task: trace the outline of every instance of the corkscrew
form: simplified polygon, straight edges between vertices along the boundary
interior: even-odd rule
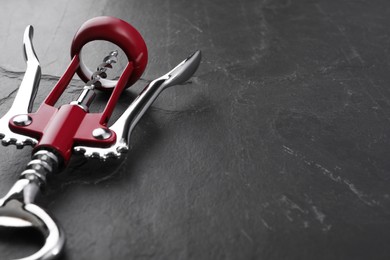
[[[73,152],[81,154],[88,158],[97,158],[103,160],[110,158],[120,158],[129,148],[130,135],[143,114],[163,90],[171,86],[181,84],[188,80],[198,68],[201,58],[200,50],[194,53],[169,72],[148,84],[139,95],[129,106],[114,124],[108,127],[108,121],[122,91],[130,86],[140,78],[146,66],[148,57],[146,45],[142,37],[136,29],[124,21],[113,17],[97,17],[85,22],[75,34],[71,47],[71,63],[36,112],[32,113],[32,106],[38,87],[41,75],[41,69],[32,44],[33,26],[26,27],[23,40],[24,52],[27,68],[23,79],[10,109],[0,120],[0,136],[3,145],[14,145],[18,148],[28,145],[33,146],[32,158],[18,180],[11,189],[0,201],[0,228],[19,228],[34,227],[42,233],[45,241],[43,247],[32,255],[21,260],[53,259],[60,255],[65,243],[65,236],[63,231],[50,214],[36,204],[36,199],[46,184],[46,176],[59,172],[67,166]],[[128,61],[118,80],[107,79],[107,72],[117,61],[118,52],[114,50],[108,54],[94,73],[86,66],[81,57],[82,47],[94,40],[104,40],[114,43],[123,50]],[[86,83],[77,99],[58,108],[54,106],[69,84],[75,73]],[[89,108],[96,94],[95,90],[111,91],[111,95],[102,113],[90,113]]]

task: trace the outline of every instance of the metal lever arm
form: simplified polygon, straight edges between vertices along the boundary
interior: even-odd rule
[[[131,104],[122,115],[109,129],[116,133],[117,138],[115,144],[108,148],[99,148],[80,146],[75,147],[74,150],[79,153],[83,153],[86,157],[99,158],[104,160],[108,158],[118,158],[129,149],[129,143],[131,134],[135,126],[146,111],[162,91],[167,88],[176,85],[184,83],[187,80],[196,72],[201,60],[201,51],[197,51],[183,61],[168,73],[161,77],[152,81]]]
[[[14,116],[22,114],[24,115],[30,112],[37,92],[39,83],[41,76],[41,68],[32,44],[33,32],[33,27],[30,25],[25,29],[23,41],[24,56],[27,64],[27,68],[23,79],[17,93],[12,105],[8,112],[0,119],[0,138],[4,145],[15,144],[17,148],[21,148],[25,145],[30,145],[34,146],[37,142],[37,140],[33,138],[12,132],[9,128],[9,120]]]

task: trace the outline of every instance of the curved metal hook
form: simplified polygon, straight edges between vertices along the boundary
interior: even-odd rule
[[[49,214],[39,206],[33,203],[34,198],[39,190],[39,185],[36,179],[22,179],[18,180],[5,197],[0,200],[0,227],[9,228],[16,228],[35,227],[44,236],[45,242],[42,248],[32,255],[17,260],[48,260],[56,258],[60,253],[64,245],[65,241],[64,233]]]

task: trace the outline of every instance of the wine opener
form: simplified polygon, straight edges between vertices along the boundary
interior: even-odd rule
[[[82,154],[88,158],[97,158],[103,160],[110,158],[120,158],[129,148],[130,136],[135,126],[147,109],[163,90],[171,86],[181,84],[188,80],[198,68],[201,58],[200,50],[194,53],[166,74],[149,83],[112,126],[108,126],[108,121],[122,91],[130,86],[140,78],[146,66],[148,56],[145,42],[137,30],[125,21],[112,17],[96,17],[84,23],[76,33],[71,46],[71,63],[36,112],[32,113],[32,107],[41,76],[41,68],[32,44],[33,27],[29,26],[25,29],[23,44],[27,69],[11,108],[0,120],[0,136],[3,145],[16,145],[17,149],[28,145],[33,146],[32,158],[18,180],[11,189],[0,201],[0,228],[19,228],[34,227],[44,235],[44,245],[38,252],[19,260],[55,259],[63,251],[65,236],[63,231],[52,217],[34,201],[46,184],[47,175],[59,172],[67,166],[73,152]],[[81,58],[82,47],[94,40],[104,40],[114,43],[124,51],[128,61],[118,80],[106,79],[106,72],[116,63],[118,52],[113,50],[103,60],[95,72],[90,71]],[[86,83],[78,99],[58,108],[54,106],[70,82],[75,73]],[[112,92],[104,111],[100,113],[90,113],[89,107],[95,96],[95,89]]]

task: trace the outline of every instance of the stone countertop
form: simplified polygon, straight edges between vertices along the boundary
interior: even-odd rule
[[[118,117],[143,86],[169,70],[194,50],[201,49],[203,53],[202,63],[197,73],[187,84],[164,91],[135,129],[130,150],[125,159],[106,163],[75,157],[65,171],[51,178],[41,204],[53,214],[65,230],[67,242],[63,259],[297,259],[390,259],[390,26],[390,3],[384,0],[372,1],[367,0],[351,1],[303,0],[179,1],[159,0],[145,1],[71,0],[45,1],[4,1],[0,21],[0,113],[4,114],[10,106],[25,69],[22,51],[22,38],[25,26],[32,24],[35,28],[34,44],[41,63],[43,75],[34,108],[38,107],[70,62],[69,48],[74,34],[82,23],[95,16],[110,15],[126,20],[141,32],[149,49],[148,67],[141,79],[121,97],[114,117]],[[0,192],[3,196],[16,180],[30,158],[31,148],[0,147]],[[0,259],[29,255],[40,246],[34,234],[8,231],[0,234]],[[75,77],[62,101],[66,102],[78,95],[83,83]],[[92,47],[89,55],[98,61],[107,53]],[[106,96],[100,93],[95,103],[96,109],[103,107]]]

